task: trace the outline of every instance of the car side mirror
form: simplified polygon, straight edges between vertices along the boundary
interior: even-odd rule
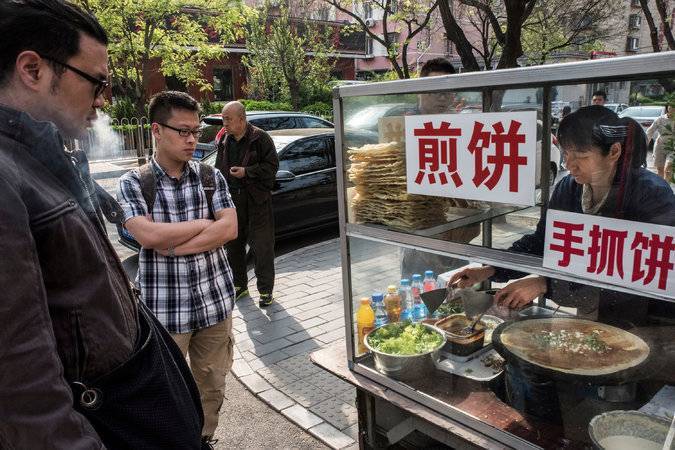
[[[276,181],[281,182],[285,182],[292,181],[297,177],[292,172],[284,170],[279,170],[276,175]]]

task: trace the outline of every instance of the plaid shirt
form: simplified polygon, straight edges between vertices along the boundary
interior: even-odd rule
[[[207,252],[191,255],[171,257],[163,256],[151,249],[142,248],[139,254],[139,267],[137,279],[143,300],[170,333],[186,333],[215,325],[231,315],[234,293],[231,270],[223,246]],[[199,173],[199,163],[190,160],[180,179],[171,178],[152,158],[152,164],[157,182],[156,197],[151,215],[154,222],[172,223],[209,218],[208,206],[205,193],[201,185]],[[119,181],[118,197],[125,214],[125,221],[137,216],[147,216],[147,206],[141,191],[139,170],[135,169],[122,176]],[[216,189],[212,199],[214,211],[230,208],[234,208],[225,179],[220,171],[215,168]]]

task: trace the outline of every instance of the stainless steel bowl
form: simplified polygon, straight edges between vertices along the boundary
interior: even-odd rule
[[[588,425],[589,434],[595,449],[602,450],[611,450],[617,443],[610,440],[630,440],[631,444],[623,443],[623,448],[633,448],[637,449],[652,448],[662,448],[671,424],[667,420],[637,411],[627,411],[618,410],[607,412],[593,417]]]
[[[445,336],[443,332],[430,324],[422,323],[422,325],[437,333],[443,338],[438,347],[426,353],[411,355],[392,355],[381,352],[372,348],[368,342],[369,336],[380,328],[385,327],[392,324],[388,324],[370,331],[364,338],[364,344],[373,355],[376,368],[378,371],[392,378],[403,381],[407,381],[417,379],[426,376],[434,370],[435,364],[439,359],[439,352],[445,343]]]

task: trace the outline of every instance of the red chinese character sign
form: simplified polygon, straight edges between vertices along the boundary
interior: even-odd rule
[[[522,205],[534,205],[535,195],[536,135],[536,111],[523,112],[405,116],[407,188],[409,193]]]
[[[675,297],[675,227],[650,224],[554,210],[549,210],[547,215],[545,247],[543,265],[582,277],[606,282],[642,291]]]

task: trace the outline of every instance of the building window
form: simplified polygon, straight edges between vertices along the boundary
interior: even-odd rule
[[[641,0],[631,0],[631,6],[634,7],[639,7],[641,6],[640,1]]]
[[[373,38],[370,36],[366,36],[365,41],[365,54],[368,55],[373,55]]]
[[[627,40],[627,46],[626,50],[629,51],[634,52],[639,50],[639,39],[634,37],[628,37]]]
[[[629,16],[629,28],[634,29],[639,29],[641,24],[641,16],[637,14],[633,14]]]
[[[216,68],[213,72],[213,87],[214,97],[216,101],[234,100],[233,91],[232,73],[231,69],[225,68]]]
[[[330,20],[330,7],[328,6],[321,6],[316,10],[315,15],[317,20],[326,21]]]
[[[446,41],[446,52],[445,50],[446,55],[453,55],[453,51],[454,51],[453,47],[453,43],[448,38]]]
[[[366,19],[372,18],[373,16],[373,12],[372,5],[368,2],[364,2],[363,6],[364,12],[363,18]]]
[[[398,1],[396,0],[390,0],[389,6],[389,10],[390,14],[396,14],[398,10]]]
[[[388,44],[395,44],[399,42],[399,39],[400,33],[396,32],[391,32],[386,34]]]

